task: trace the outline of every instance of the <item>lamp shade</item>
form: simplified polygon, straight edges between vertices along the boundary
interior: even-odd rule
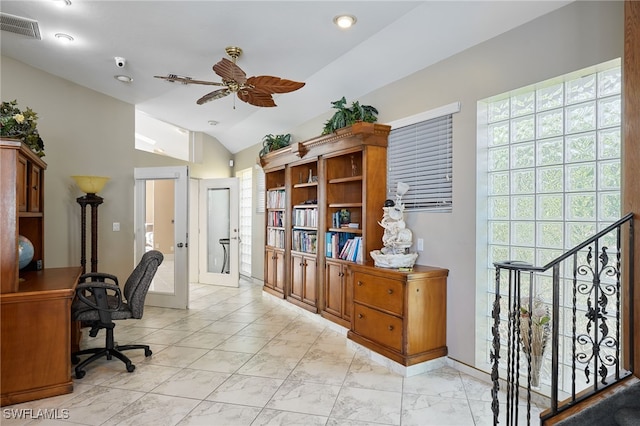
[[[80,190],[88,194],[95,194],[101,191],[106,183],[110,178],[109,177],[93,176],[71,176],[75,181]]]

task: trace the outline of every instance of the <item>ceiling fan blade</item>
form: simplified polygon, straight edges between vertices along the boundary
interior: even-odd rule
[[[267,93],[288,93],[302,88],[305,84],[304,82],[298,82],[277,77],[271,76],[255,76],[247,79],[247,85],[250,85],[254,87],[256,91]]]
[[[199,80],[195,80],[190,77],[179,76],[174,74],[170,74],[166,76],[153,76],[156,78],[162,79],[166,81],[172,82],[176,82],[184,84],[214,85],[217,86],[224,86],[224,83],[205,81]]]
[[[219,89],[209,93],[197,100],[197,105],[201,105],[207,102],[224,97],[230,94],[231,93],[228,88],[222,88],[224,89]]]
[[[246,74],[241,68],[231,61],[225,58],[224,58],[213,66],[213,71],[225,80],[232,80],[238,83],[238,85],[243,85],[246,81]]]
[[[260,107],[275,107],[276,105],[271,95],[264,92],[246,89],[236,92],[239,99],[247,103]]]

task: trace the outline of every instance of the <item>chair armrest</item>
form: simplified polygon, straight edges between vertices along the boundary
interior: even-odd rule
[[[76,288],[76,295],[78,299],[92,308],[102,311],[109,312],[117,312],[122,306],[122,295],[120,287],[116,284],[99,281],[91,281],[78,284]],[[107,301],[107,291],[111,291],[114,292],[114,296],[117,297],[118,303],[115,308],[109,308]],[[93,296],[95,300],[92,300],[87,296],[86,292]]]

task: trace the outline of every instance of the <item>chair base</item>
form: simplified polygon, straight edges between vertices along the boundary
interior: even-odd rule
[[[143,349],[146,357],[152,356],[152,352],[148,345],[123,345],[121,346],[115,346],[112,348],[91,348],[79,351],[72,354],[71,359],[72,363],[76,365],[75,370],[75,375],[76,379],[80,379],[84,377],[86,373],[84,369],[85,366],[100,358],[105,357],[110,360],[115,357],[122,361],[125,365],[128,372],[132,372],[135,370],[135,366],[128,357],[121,352],[122,351],[136,349]],[[93,355],[81,362],[79,356],[89,354]]]

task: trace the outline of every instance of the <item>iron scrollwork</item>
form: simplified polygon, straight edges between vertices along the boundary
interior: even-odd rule
[[[610,329],[608,323],[609,298],[618,294],[619,280],[619,262],[614,266],[609,263],[608,247],[603,246],[599,257],[599,262],[594,260],[593,247],[589,246],[586,256],[586,264],[576,267],[577,275],[592,277],[589,282],[583,282],[576,285],[578,293],[587,296],[587,311],[585,315],[588,321],[586,325],[586,333],[579,334],[576,339],[579,344],[588,348],[576,354],[576,360],[585,365],[584,371],[586,382],[590,383],[591,370],[589,366],[593,365],[603,385],[607,385],[606,378],[609,372],[609,367],[617,367],[619,356],[608,353],[603,349],[613,349],[617,354],[619,347],[618,337],[610,335]],[[609,277],[615,277],[616,284],[603,283],[601,279],[603,275]]]

